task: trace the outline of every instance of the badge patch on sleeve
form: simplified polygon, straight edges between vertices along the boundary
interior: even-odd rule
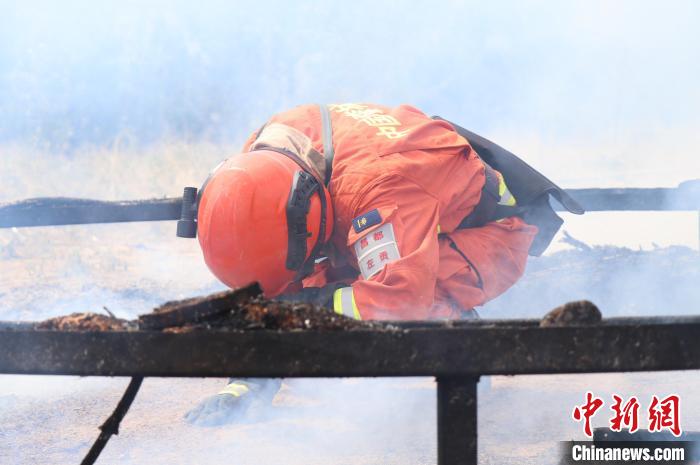
[[[381,223],[382,219],[379,210],[375,209],[368,212],[353,219],[352,221],[354,230],[357,233],[361,232],[366,229],[377,224]]]
[[[367,279],[382,270],[384,266],[401,258],[395,238],[392,223],[387,223],[362,237],[354,244],[354,249],[357,257],[360,270],[364,279]]]

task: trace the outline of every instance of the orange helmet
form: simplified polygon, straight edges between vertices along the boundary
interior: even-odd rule
[[[322,245],[331,238],[333,213],[330,196],[320,180],[315,177],[301,159],[290,153],[275,149],[265,149],[236,155],[228,159],[216,168],[200,191],[197,209],[197,231],[205,262],[217,278],[230,287],[237,289],[257,281],[267,296],[279,295],[293,282],[301,279],[310,273]]]

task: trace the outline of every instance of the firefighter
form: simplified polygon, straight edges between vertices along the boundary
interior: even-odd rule
[[[474,308],[501,294],[523,275],[529,250],[539,230],[517,213],[518,202],[503,175],[484,161],[468,141],[447,121],[431,118],[412,106],[391,107],[369,104],[340,104],[336,105],[304,105],[276,115],[246,141],[242,152],[228,159],[215,169],[198,193],[197,232],[206,264],[223,283],[235,289],[257,281],[267,297],[314,302],[350,318],[366,320],[411,320],[471,318],[476,315]],[[268,402],[279,387],[279,381],[232,380],[226,389],[187,415],[195,423],[222,410],[245,410],[256,397]]]

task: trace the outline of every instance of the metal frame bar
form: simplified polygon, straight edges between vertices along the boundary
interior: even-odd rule
[[[478,461],[478,454],[477,441],[478,437],[477,422],[477,389],[478,377],[468,377],[437,378],[437,441],[438,465],[476,465]]]
[[[167,376],[346,377],[377,376],[435,376],[437,383],[437,441],[439,465],[476,465],[478,461],[477,434],[477,385],[480,374],[508,374],[643,371],[700,369],[700,317],[671,317],[667,318],[620,318],[605,320],[600,325],[543,328],[534,320],[455,322],[418,322],[346,331],[228,331],[196,330],[184,333],[166,333],[155,331],[97,332],[68,332],[33,330],[24,325],[0,324],[0,373],[118,376]]]
[[[105,201],[88,199],[53,197],[29,199],[6,204],[0,204],[0,228],[87,224],[151,221],[176,220],[180,218],[182,198],[170,198],[143,200],[121,201]]]
[[[74,198],[53,197],[29,199],[0,205],[0,228],[79,224],[172,220],[180,219],[182,199],[180,197],[156,199],[123,201],[108,201]],[[566,189],[567,193],[577,200],[588,211],[696,211],[700,212],[700,180],[690,180],[680,184],[677,188],[600,188]],[[554,201],[555,208],[560,211],[566,210]]]
[[[567,193],[580,202],[586,211],[695,211],[700,210],[700,179],[683,182],[678,188],[594,188],[566,189]],[[562,206],[558,211],[565,211]]]
[[[95,332],[74,332],[0,329],[0,373],[117,376],[221,376],[296,377],[471,376],[502,374],[568,373],[700,369],[700,317],[674,317],[676,318],[612,319],[592,326],[539,327],[537,320],[467,323],[427,323],[421,326],[358,329],[343,331],[306,330],[302,331],[231,331],[197,330],[178,334],[155,331]]]

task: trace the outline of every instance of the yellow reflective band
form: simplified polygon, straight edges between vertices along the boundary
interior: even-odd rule
[[[498,171],[494,170],[497,178],[499,182],[498,191],[498,195],[501,196],[504,194],[507,188],[505,182],[503,175]]]
[[[439,224],[437,226],[437,233],[440,234],[441,232],[441,228]]]
[[[509,190],[502,175],[497,171],[497,176],[499,180],[499,200],[498,204],[508,206],[516,206],[516,199]]]
[[[334,313],[358,320],[361,320],[361,316],[355,302],[354,295],[351,286],[335,290],[333,299],[334,303]]]
[[[244,384],[235,382],[229,384],[221,391],[217,394],[229,394],[234,396],[239,397],[247,393],[250,389]]]
[[[333,299],[333,306],[334,312],[340,315],[343,315],[342,304],[342,289],[338,289],[334,292]]]

